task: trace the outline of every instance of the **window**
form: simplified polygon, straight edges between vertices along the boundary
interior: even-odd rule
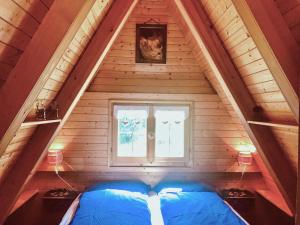
[[[183,104],[175,103],[170,104],[156,103],[138,103],[112,102],[112,112],[113,117],[112,122],[112,165],[121,166],[184,166],[189,159],[190,131],[190,103]]]

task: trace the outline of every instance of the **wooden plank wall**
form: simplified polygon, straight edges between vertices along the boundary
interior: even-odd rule
[[[100,68],[96,77],[76,107],[57,138],[51,146],[51,150],[63,149],[65,162],[64,170],[79,171],[83,172],[98,171],[113,176],[119,176],[120,172],[129,176],[140,176],[140,172],[145,172],[154,177],[162,176],[175,169],[147,168],[123,168],[109,167],[111,139],[111,132],[109,128],[111,118],[109,114],[109,99],[174,100],[178,101],[182,100],[194,102],[195,107],[192,113],[194,122],[193,133],[193,147],[191,168],[182,171],[189,172],[239,172],[243,169],[237,164],[237,146],[249,143],[249,139],[237,119],[232,117],[226,110],[220,99],[203,74],[203,65],[197,63],[192,53],[192,49],[187,44],[184,33],[177,24],[174,18],[168,11],[166,2],[162,0],[142,0],[137,6]],[[135,64],[135,24],[147,22],[150,18],[161,23],[168,23],[168,38],[167,61],[166,65],[152,64]],[[45,163],[39,169],[48,171],[53,169]],[[246,169],[250,172],[258,171],[255,164]]]
[[[300,46],[300,1],[298,0],[276,0],[277,6],[285,20],[293,35],[295,39],[298,43]]]
[[[0,183],[3,178],[4,178],[6,173],[14,162],[16,158],[17,158],[21,151],[20,151],[28,141],[35,130],[36,126],[30,126],[28,127],[24,127],[19,129],[15,136],[10,143],[8,147],[0,158]]]
[[[246,28],[233,5],[231,0],[214,1],[206,0],[200,0],[224,45],[240,72],[245,83],[257,104],[261,106],[265,112],[265,116],[272,121],[296,123],[288,105],[274,80],[272,75],[266,65]],[[296,169],[297,163],[297,152],[298,136],[297,138],[298,131],[286,129],[271,128],[275,136]],[[226,96],[211,70],[207,67],[206,75],[222,100],[222,101],[232,116],[237,117]],[[257,153],[255,157],[257,164],[262,172],[265,180],[268,187],[281,202],[285,205],[273,180]],[[190,44],[191,48],[196,49],[196,43],[194,39],[190,37]],[[186,30],[188,37],[192,35]],[[199,55],[199,52],[194,52],[195,56]],[[203,61],[200,56],[198,61]],[[284,206],[285,210],[288,207]]]
[[[76,34],[73,39],[68,49],[64,53],[55,69],[51,75],[45,86],[41,91],[39,95],[38,100],[42,101],[45,105],[47,107],[50,103],[56,96],[63,84],[69,73],[73,67],[76,63],[81,53],[84,49],[88,43],[98,25],[108,9],[112,1],[110,0],[103,1],[96,1],[96,2],[81,27]],[[24,146],[30,138],[33,133],[34,129],[24,128],[20,127],[16,135],[17,138],[19,134],[25,135],[27,139],[22,139],[22,142],[19,144],[14,144],[19,140],[14,138],[6,150],[4,155],[0,158],[1,164],[0,163],[2,178],[10,167],[7,166],[13,164],[17,156],[22,150]],[[34,118],[35,114],[35,109],[36,105],[32,105],[32,109],[27,118],[28,119]],[[43,0],[43,5],[45,4],[48,8],[51,4],[53,0]],[[32,1],[25,1],[27,2],[37,2],[37,0]],[[20,2],[26,2],[21,0],[17,0]],[[2,6],[2,2],[0,2],[0,7]]]
[[[257,104],[263,108],[266,118],[272,121],[296,123],[291,111],[280,90],[257,48],[254,42],[238,14],[235,8],[230,0],[223,0],[218,2],[218,4],[214,1],[209,1],[201,0],[202,3],[218,34],[240,72],[245,83]],[[297,139],[291,130],[286,129],[281,129],[281,133],[277,131],[279,129],[272,128],[273,132],[276,133],[277,141],[284,146],[285,153],[291,156],[296,156],[296,149],[293,147],[297,146]],[[296,169],[297,157],[290,157],[291,161]],[[293,143],[288,145],[285,143]],[[284,130],[285,135],[283,135],[283,130]]]
[[[27,45],[38,28],[40,24],[47,12],[53,1],[48,1],[48,4],[46,4],[42,1],[38,0],[32,0],[28,1],[22,0],[2,0],[0,3],[0,72],[0,87],[16,64],[21,55],[25,50]]]
[[[56,66],[53,72],[40,93],[37,100],[38,101],[48,107],[53,100],[56,96],[60,89],[63,85],[69,74],[75,65],[84,49],[88,43],[99,24],[109,7],[113,0],[106,0],[104,1],[96,1],[90,12],[81,27],[78,31],[68,48],[65,52]],[[28,116],[30,118],[34,117],[35,113],[35,109],[36,105],[33,105],[32,109]]]
[[[265,189],[265,185],[260,173],[246,173],[241,181],[241,173],[230,173],[226,172],[222,173],[210,173],[188,172],[190,173],[182,172],[159,173],[137,172],[128,172],[125,174],[122,172],[108,172],[104,173],[98,172],[60,172],[60,175],[71,185],[78,190],[83,190],[98,182],[112,180],[125,180],[140,179],[153,186],[159,181],[167,177],[180,180],[198,180],[219,188],[230,188],[234,187],[239,188],[246,188],[251,190],[260,189]],[[34,177],[25,188],[25,197],[30,192],[38,190],[44,191],[55,188],[69,188],[53,173],[40,171],[35,174]]]
[[[65,162],[69,166],[70,170],[81,171],[97,171],[101,172],[126,171],[148,171],[144,168],[132,169],[113,168],[108,166],[111,146],[111,135],[110,125],[111,117],[109,114],[109,99],[139,99],[190,101],[194,103],[194,108],[192,112],[193,125],[193,132],[192,157],[193,159],[191,171],[211,172],[239,172],[243,169],[238,165],[236,148],[248,142],[247,136],[239,130],[240,124],[228,114],[218,96],[214,94],[156,94],[134,93],[112,93],[86,92],[76,107],[60,133],[56,138],[51,147],[52,150],[63,149]],[[255,165],[247,167],[248,171],[258,171]],[[149,171],[153,171],[161,172],[160,169],[149,169]]]
[[[203,68],[198,64],[185,40],[183,31],[181,31],[171,15],[164,0],[153,1],[141,0],[136,7],[112,48],[107,56],[91,86],[89,87],[88,91],[115,92],[160,93],[215,93],[203,74]],[[135,64],[135,40],[136,24],[140,24],[147,23],[151,17],[151,23],[162,23],[168,25],[167,52],[167,64]]]

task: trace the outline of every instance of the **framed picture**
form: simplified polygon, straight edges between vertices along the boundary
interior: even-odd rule
[[[166,64],[166,57],[167,35],[167,25],[155,24],[137,24],[136,27],[136,63],[157,63]]]

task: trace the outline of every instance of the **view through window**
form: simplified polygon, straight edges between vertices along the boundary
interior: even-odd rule
[[[122,162],[122,164],[130,164],[141,163],[144,165],[164,165],[163,162],[184,162],[188,155],[190,122],[189,118],[190,106],[189,104],[183,105],[176,104],[170,105],[151,103],[145,105],[130,103],[132,104],[115,103],[113,106],[113,154],[114,156],[113,161],[118,162]]]

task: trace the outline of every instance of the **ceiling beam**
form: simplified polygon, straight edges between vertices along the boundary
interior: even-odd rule
[[[230,102],[234,108],[253,143],[255,145],[271,174],[292,211],[294,212],[295,208],[296,186],[296,180],[297,176],[289,161],[282,150],[268,127],[254,125],[248,124],[248,121],[256,120],[257,108],[256,104],[243,81],[231,58],[223,45],[200,2],[196,0],[174,0],[177,8],[193,35],[198,45],[221,86]]]
[[[300,68],[300,48],[292,34],[282,15],[276,5],[276,1],[272,0],[252,1],[254,0],[233,0],[233,3],[236,8],[239,15],[247,28],[257,47],[263,57],[279,87],[299,124],[299,97],[298,93]]]
[[[0,97],[1,107],[5,110],[0,110],[0,158],[3,153],[33,106],[34,102],[58,63],[61,57],[67,48],[89,12],[96,0],[77,0],[72,2],[72,7],[70,7],[70,0],[60,0],[54,2],[23,54],[5,82],[0,89]]]
[[[10,170],[3,181],[0,187],[0,224],[2,224],[13,206],[13,205],[24,186],[34,172],[34,169],[42,157],[65,122],[68,118],[70,114],[96,73],[100,65],[116,38],[137,2],[137,0],[123,0],[121,1],[114,1],[111,7],[101,22],[97,30],[72,71],[56,98],[56,101],[60,107],[60,114],[62,118],[62,122],[60,124],[56,123],[40,125],[35,132]]]

